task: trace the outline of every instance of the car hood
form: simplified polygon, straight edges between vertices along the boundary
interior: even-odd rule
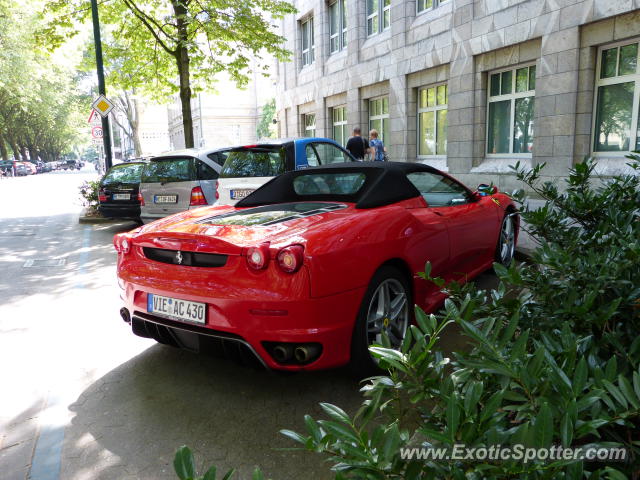
[[[142,246],[233,255],[240,255],[243,248],[259,245],[267,242],[275,247],[293,243],[306,243],[306,234],[321,224],[326,227],[327,222],[337,221],[354,213],[354,205],[338,202],[297,202],[248,208],[237,208],[228,206],[206,207],[178,214],[152,223],[134,231],[135,244]]]

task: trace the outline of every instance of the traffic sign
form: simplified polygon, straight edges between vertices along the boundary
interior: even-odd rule
[[[108,115],[115,106],[114,104],[103,95],[101,95],[92,103],[92,108],[96,111],[103,117],[107,117]]]
[[[103,137],[103,131],[102,127],[98,126],[94,126],[93,128],[92,126],[92,137],[95,139],[102,139]]]
[[[89,117],[87,121],[91,126],[101,125],[102,123],[101,117],[99,113],[94,109],[92,109]]]

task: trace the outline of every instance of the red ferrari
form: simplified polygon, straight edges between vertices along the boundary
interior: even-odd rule
[[[350,363],[357,371],[369,371],[376,365],[367,348],[381,341],[383,333],[398,347],[411,321],[414,303],[431,312],[441,304],[444,295],[432,284],[415,275],[431,261],[432,275],[465,282],[491,267],[494,261],[507,265],[512,261],[520,223],[513,202],[494,187],[482,186],[475,193],[451,177],[429,166],[409,163],[369,162],[331,165],[286,173],[278,176],[235,205],[206,207],[177,214],[113,238],[118,255],[118,276],[125,304],[120,313],[136,335],[197,351],[208,345],[246,359],[254,358],[269,369],[306,370],[330,368]]]

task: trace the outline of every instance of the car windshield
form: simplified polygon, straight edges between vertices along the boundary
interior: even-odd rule
[[[195,179],[194,165],[193,158],[187,157],[173,157],[171,158],[163,158],[153,159],[150,163],[146,165],[143,171],[141,181],[144,183],[167,183],[174,182],[191,181]]]
[[[219,153],[226,156],[226,160],[222,169],[220,176],[222,178],[254,177],[266,177],[278,175],[285,172],[285,148],[280,145],[267,146],[246,147],[220,152]]]
[[[364,173],[357,172],[353,173],[328,173],[306,174],[298,176],[293,180],[293,187],[296,194],[301,196],[322,195],[354,195],[361,189],[364,184],[366,177]]]
[[[126,165],[119,165],[112,167],[102,180],[102,185],[117,184],[139,184],[144,164],[128,164]]]

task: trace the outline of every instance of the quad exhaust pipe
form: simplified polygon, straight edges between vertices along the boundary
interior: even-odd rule
[[[320,343],[288,343],[264,342],[265,348],[276,362],[283,365],[303,365],[316,361],[322,352],[322,347]]]
[[[301,345],[295,348],[294,352],[294,356],[296,361],[301,364],[307,363],[313,359],[317,357],[320,352],[320,346],[317,344],[307,344],[305,345]]]
[[[290,361],[293,355],[294,350],[292,345],[284,344],[279,344],[274,347],[273,352],[274,359],[279,363],[286,363]]]

